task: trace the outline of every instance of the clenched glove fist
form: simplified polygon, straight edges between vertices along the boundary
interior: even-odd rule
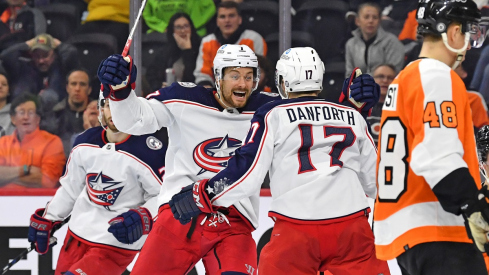
[[[483,186],[481,190],[478,194],[477,201],[469,202],[462,206],[462,211],[464,212],[468,225],[468,231],[469,237],[471,237],[478,248],[482,252],[486,252],[489,248],[489,205],[486,201],[486,197],[483,193],[487,193],[487,186]]]
[[[204,186],[205,187],[208,180],[201,180],[185,187],[178,193],[173,196],[169,203],[171,209],[175,219],[179,220],[181,224],[185,224],[191,221],[192,217],[197,217],[201,213],[213,213],[212,206],[208,197],[204,190]]]
[[[147,235],[152,228],[153,222],[152,217],[150,213],[147,209],[143,207],[138,207],[140,208],[130,210],[114,218],[109,221],[110,226],[108,229],[109,232],[113,234],[116,239],[120,242],[126,244],[131,244],[135,242],[140,239],[143,235]]]
[[[367,74],[363,74],[359,68],[355,68],[350,76],[351,77],[346,78],[343,85],[341,94],[339,100],[339,102],[354,108],[362,114],[365,118],[370,115],[372,107],[373,107],[378,103],[380,96],[380,86],[376,83],[372,76]]]
[[[61,222],[54,222],[46,219],[42,217],[45,209],[41,208],[42,209],[37,209],[30,219],[30,224],[28,234],[28,241],[35,244],[35,249],[38,253],[43,254],[47,253],[50,247],[57,243],[50,243],[51,232],[56,225]]]
[[[101,62],[97,71],[97,75],[101,83],[101,88],[104,98],[109,98],[116,101],[124,99],[128,97],[131,91],[135,89],[135,83],[137,75],[137,69],[132,60],[131,56],[124,57],[119,54],[113,54]]]

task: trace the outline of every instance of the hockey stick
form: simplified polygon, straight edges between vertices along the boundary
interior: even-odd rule
[[[127,40],[123,50],[122,55],[124,57],[126,57],[129,51],[130,47],[132,43],[133,36],[138,23],[144,9],[147,0],[143,0],[141,6],[139,10],[135,22],[134,20],[134,24],[130,32]]]
[[[8,272],[12,266],[16,264],[17,262],[23,258],[35,248],[35,243],[33,242],[30,247],[27,248],[3,268],[2,275]],[[54,226],[51,232],[51,236],[49,242],[49,247],[54,246],[57,242],[57,238],[53,236],[54,233],[70,220],[71,216],[68,216],[64,221]]]

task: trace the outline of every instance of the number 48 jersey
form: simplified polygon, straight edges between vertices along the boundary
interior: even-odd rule
[[[409,64],[396,78],[389,87],[382,111],[379,143],[377,181],[378,185],[378,195],[374,209],[374,229],[377,257],[383,260],[393,259],[409,248],[421,243],[440,241],[459,242],[472,242],[468,239],[462,216],[453,214],[444,210],[433,191],[434,187],[454,170],[467,168],[476,183],[480,182],[470,105],[465,87],[459,76],[444,63],[431,59],[420,59]],[[460,197],[462,194],[450,194],[450,190],[444,190],[447,196]],[[451,181],[456,181],[455,177],[447,179]],[[459,185],[471,183],[463,181]],[[462,190],[468,190],[465,185]]]
[[[251,122],[251,127],[245,141],[245,145],[235,151],[235,156],[229,160],[228,167],[209,180],[206,191],[213,205],[228,207],[234,202],[245,197],[253,197],[258,194],[265,175],[269,170],[271,191],[273,199],[269,216],[298,223],[329,223],[362,215],[369,211],[366,195],[376,197],[375,174],[376,150],[372,139],[367,130],[367,124],[361,115],[354,109],[325,101],[316,97],[302,97],[295,99],[283,100],[269,103],[259,108]]]

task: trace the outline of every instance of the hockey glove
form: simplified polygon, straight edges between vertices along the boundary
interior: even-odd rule
[[[484,193],[487,193],[487,186],[483,186],[482,189],[478,193],[477,201],[468,202],[462,206],[462,210],[466,218],[466,222],[468,226],[466,225],[469,237],[471,237],[478,248],[482,252],[486,252],[489,248],[489,223],[488,225],[489,217],[489,205],[486,200]]]
[[[212,207],[209,199],[204,189],[208,180],[206,179],[194,183],[185,187],[178,193],[173,196],[169,203],[171,209],[175,219],[179,220],[181,224],[185,224],[191,221],[191,218],[196,217],[201,213],[212,213]]]
[[[374,81],[373,77],[367,74],[363,74],[359,68],[355,68],[350,76],[351,77],[346,78],[343,85],[341,94],[339,100],[339,102],[347,106],[354,108],[361,113],[364,118],[370,115],[372,108],[378,103],[380,95],[380,86]]]
[[[37,209],[30,219],[30,224],[28,232],[28,241],[35,244],[35,249],[38,253],[43,254],[48,253],[49,247],[54,245],[56,243],[50,244],[51,231],[55,225],[59,224],[61,222],[53,222],[42,217],[44,213],[45,209],[41,208],[42,209]]]
[[[147,209],[143,207],[138,207],[140,208],[130,210],[114,218],[109,221],[110,226],[108,229],[109,232],[113,234],[116,239],[120,242],[126,244],[131,244],[135,242],[140,239],[143,235],[147,235],[152,228],[153,222],[152,217],[150,213]]]
[[[131,91],[135,89],[135,83],[137,75],[137,69],[130,56],[123,57],[122,55],[115,54],[108,57],[108,58],[101,62],[98,68],[97,75],[101,83],[101,88],[104,98],[109,98],[112,100],[122,100],[128,97]]]

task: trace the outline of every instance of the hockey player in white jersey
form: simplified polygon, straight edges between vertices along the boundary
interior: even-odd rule
[[[214,60],[214,70],[216,90],[209,90],[191,83],[174,83],[151,94],[146,98],[139,98],[133,93],[136,69],[129,56],[125,59],[120,55],[113,55],[104,60],[99,67],[98,74],[104,89],[104,97],[110,97],[110,105],[115,125],[124,132],[135,134],[143,134],[155,131],[162,127],[167,127],[170,141],[167,153],[165,181],[158,198],[159,217],[142,250],[131,274],[185,274],[202,258],[208,275],[221,274],[256,274],[256,245],[250,233],[257,227],[258,214],[259,190],[252,196],[244,198],[213,215],[202,214],[197,218],[180,223],[174,219],[168,203],[172,196],[191,183],[211,177],[224,168],[236,149],[240,146],[250,126],[250,121],[257,108],[279,98],[278,94],[255,92],[259,78],[258,62],[256,56],[250,48],[244,45],[223,45],[219,49]]]
[[[36,250],[41,254],[47,253],[50,233],[53,226],[67,218],[71,214],[68,231],[59,257],[55,273],[56,275],[91,274],[122,274],[143,245],[157,215],[157,196],[159,192],[165,167],[164,159],[167,146],[152,135],[134,136],[118,131],[111,119],[109,103],[101,96],[99,121],[107,128],[99,127],[91,128],[78,136],[68,159],[64,175],[60,179],[61,186],[45,208],[38,209],[32,216],[27,240],[36,244]]]
[[[367,216],[370,211],[366,196],[376,198],[375,168],[376,164],[376,148],[361,114],[352,108],[329,102],[317,97],[322,88],[324,66],[314,48],[289,48],[281,57],[276,66],[276,83],[283,100],[264,105],[255,112],[249,131],[242,147],[236,150],[227,167],[209,180],[201,180],[185,188],[170,201],[175,217],[184,222],[199,212],[216,213],[245,198],[252,198],[260,191],[260,184],[269,171],[271,191],[273,199],[269,215],[276,221],[270,242],[262,249],[258,274],[314,274],[318,271],[328,270],[334,274],[390,274],[387,263],[376,258],[374,247],[374,238],[368,222]]]

